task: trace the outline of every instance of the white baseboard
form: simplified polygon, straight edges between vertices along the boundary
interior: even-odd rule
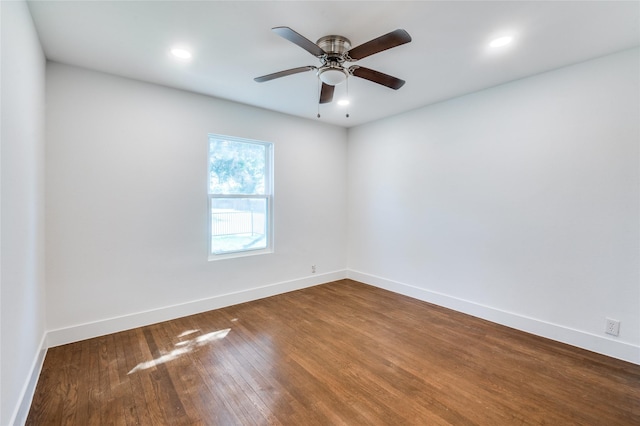
[[[19,402],[10,420],[10,425],[18,426],[19,425],[24,425],[27,419],[30,408],[35,391],[42,368],[47,350],[46,341],[46,332],[42,337],[38,351],[32,363],[29,376],[21,391]]]
[[[302,278],[253,288],[246,290],[216,296],[185,303],[127,315],[73,326],[49,331],[47,335],[47,346],[52,347],[139,327],[182,317],[225,307],[321,284],[346,278],[347,270],[341,270],[328,273],[314,275]]]
[[[629,362],[640,365],[640,346],[618,341],[586,332],[574,329],[509,312],[465,300],[372,275],[348,269],[347,278],[387,290],[467,314],[509,327],[560,342]]]

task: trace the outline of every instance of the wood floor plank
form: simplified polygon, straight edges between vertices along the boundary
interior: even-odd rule
[[[491,323],[347,279],[281,295],[50,349],[47,354],[27,421],[28,425],[393,425],[640,425],[640,366],[620,361]]]
[[[119,333],[119,338],[114,339],[122,345],[122,355],[119,355],[119,372],[121,379],[121,383],[128,384],[136,416],[133,418],[138,422],[133,424],[153,424],[153,415],[149,409],[149,405],[145,403],[147,396],[141,375],[137,374],[131,374],[131,371],[144,360],[140,347],[140,343],[142,339],[142,331],[138,329]]]

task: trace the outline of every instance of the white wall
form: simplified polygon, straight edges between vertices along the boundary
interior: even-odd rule
[[[52,344],[62,343],[307,286],[345,277],[346,258],[346,130],[314,120],[301,119],[207,97],[55,63],[47,63],[47,160],[46,227],[47,321]],[[274,142],[275,157],[275,253],[228,260],[207,261],[207,178],[208,132]],[[311,275],[311,264],[317,265],[317,274]]]
[[[44,104],[45,60],[26,3],[2,1],[0,5],[1,21],[1,82],[0,195],[1,200],[0,217],[0,379],[0,425],[20,423],[25,417],[44,353],[42,344],[45,330],[44,288]]]
[[[348,269],[354,278],[592,350],[640,363],[639,191],[640,89],[639,55],[636,49],[564,68],[444,102],[350,130],[348,157],[349,189],[349,232]],[[615,338],[604,334],[605,316],[621,320],[620,336]]]

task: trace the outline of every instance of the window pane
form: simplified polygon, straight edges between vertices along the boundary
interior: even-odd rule
[[[266,148],[265,144],[238,142],[211,138],[209,142],[209,193],[214,194],[228,194],[265,195],[265,168]]]
[[[212,232],[211,249],[212,254],[218,254],[263,249],[267,247],[267,198],[211,198],[211,228]]]

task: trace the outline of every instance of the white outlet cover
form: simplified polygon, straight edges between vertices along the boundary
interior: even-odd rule
[[[619,336],[620,321],[608,318],[606,320],[606,324],[605,333],[615,336]]]

